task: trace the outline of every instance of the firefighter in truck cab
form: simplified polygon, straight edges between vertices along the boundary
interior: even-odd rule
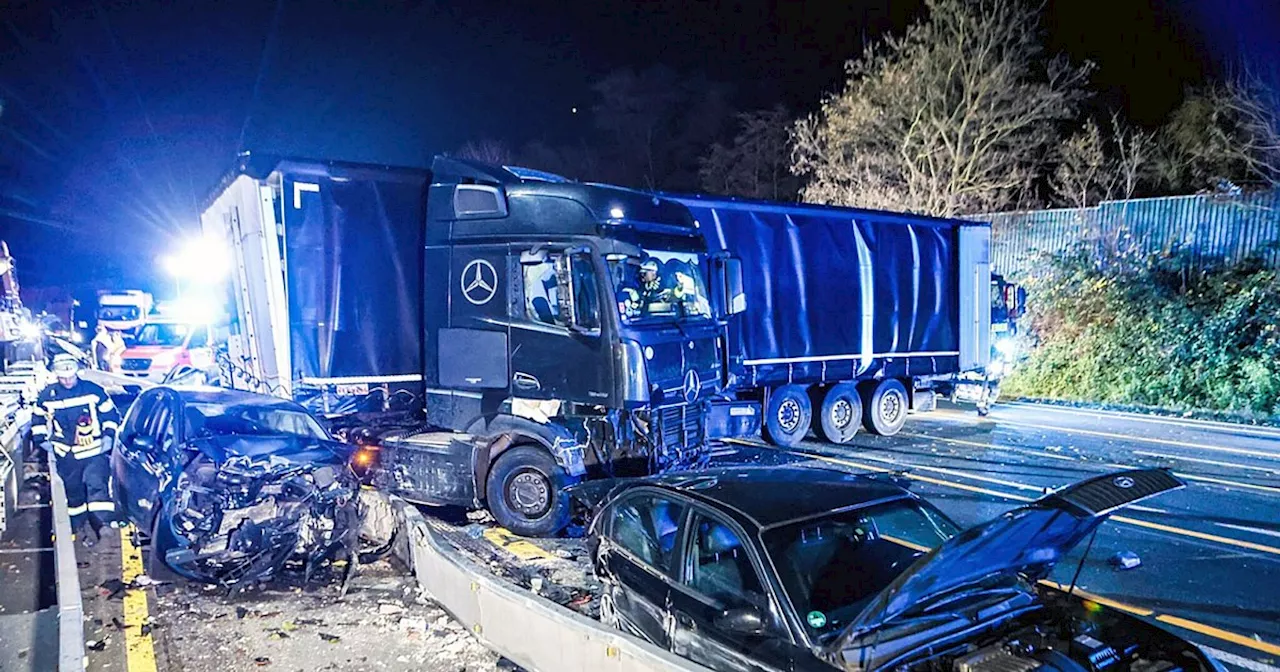
[[[69,355],[59,354],[54,359],[52,369],[58,380],[41,391],[33,410],[32,433],[44,448],[55,454],[57,471],[64,484],[73,531],[86,547],[92,547],[99,538],[102,527],[117,521],[111,482],[110,456],[118,432],[120,417],[117,407],[101,386],[80,378],[78,362]]]

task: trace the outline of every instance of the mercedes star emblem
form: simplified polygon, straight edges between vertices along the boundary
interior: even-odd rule
[[[687,402],[692,402],[696,399],[700,389],[700,380],[696,371],[691,369],[687,373],[684,380],[683,389],[684,396]]]
[[[464,298],[473,305],[482,305],[487,303],[496,295],[497,285],[497,274],[493,266],[489,261],[482,259],[474,259],[465,266],[461,276],[461,288]]]
[[[1113,479],[1113,483],[1117,488],[1127,489],[1132,487],[1136,484],[1133,478],[1125,476],[1120,476]]]

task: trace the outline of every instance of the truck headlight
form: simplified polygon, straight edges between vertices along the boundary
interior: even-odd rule
[[[19,329],[22,338],[29,340],[36,340],[42,338],[43,334],[42,326],[36,322],[23,322]]]
[[[1003,361],[997,360],[988,364],[986,371],[988,375],[998,377],[1004,374],[1005,370],[1005,365]]]

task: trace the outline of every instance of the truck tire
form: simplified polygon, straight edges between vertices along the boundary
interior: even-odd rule
[[[546,537],[555,535],[568,524],[571,512],[571,498],[563,490],[574,481],[542,446],[520,445],[507,450],[496,460],[489,473],[486,485],[487,507],[498,523],[515,534],[528,537]]]
[[[764,420],[764,438],[769,442],[782,447],[793,447],[803,440],[810,427],[812,414],[812,405],[804,385],[789,384],[777,388],[771,392]]]
[[[863,401],[863,423],[868,431],[881,436],[892,436],[902,429],[907,417],[909,401],[906,389],[900,381],[889,378],[864,388]]]
[[[838,383],[826,388],[814,388],[813,402],[818,411],[814,416],[812,423],[815,434],[823,440],[837,444],[848,444],[857,433],[863,413],[862,401],[855,385],[851,383]]]

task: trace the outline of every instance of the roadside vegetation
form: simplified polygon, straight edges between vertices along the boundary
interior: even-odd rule
[[[1258,421],[1280,417],[1280,277],[1255,260],[1192,271],[1178,255],[1128,259],[1117,256],[1102,264],[1083,254],[1058,258],[1044,266],[1045,272],[1027,281],[1030,299],[1027,321],[1036,342],[1027,359],[1005,383],[1006,395],[1130,405],[1156,406],[1178,411],[1207,410],[1239,414]]]

